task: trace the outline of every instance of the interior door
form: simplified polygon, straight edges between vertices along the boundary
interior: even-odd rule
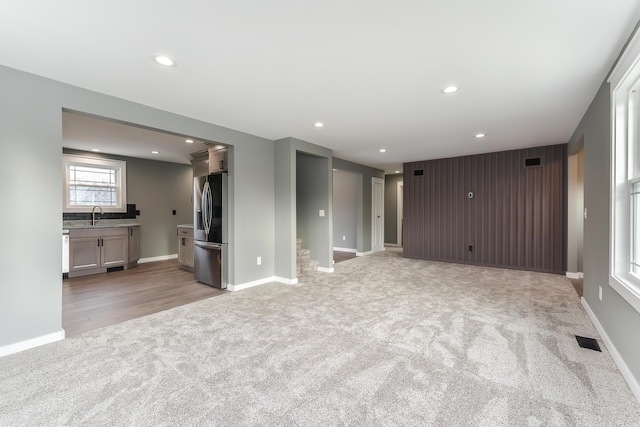
[[[384,250],[384,180],[379,178],[372,178],[372,252]]]

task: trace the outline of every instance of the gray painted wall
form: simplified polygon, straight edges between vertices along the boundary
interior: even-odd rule
[[[583,266],[584,274],[584,297],[636,379],[640,383],[640,341],[629,337],[636,337],[640,328],[640,314],[630,305],[608,284],[609,272],[609,238],[610,180],[611,122],[610,87],[606,82],[601,87],[578,126],[569,143],[569,154],[575,154],[579,149],[579,141],[584,137],[584,205],[588,212],[588,217],[584,222]],[[603,299],[598,298],[599,287],[602,287]]]
[[[62,153],[81,155],[86,157],[116,159],[126,161],[127,165],[127,203],[133,203],[140,212],[136,219],[140,224],[141,235],[140,252],[141,258],[155,257],[176,254],[178,250],[176,232],[176,225],[193,223],[192,184],[193,171],[190,165],[162,162],[101,153],[87,152],[65,148]],[[171,214],[175,208],[176,215]]]
[[[329,232],[331,229],[328,225],[332,213],[328,208],[328,201],[331,197],[331,189],[327,175],[329,158],[317,157],[298,152],[296,161],[297,173],[296,202],[296,216],[297,238],[302,239],[302,247],[310,249],[312,259],[320,260],[324,259],[324,266],[331,266],[330,262],[333,258],[327,259],[327,250],[331,241]],[[319,215],[320,210],[324,210],[324,217]]]
[[[360,253],[365,253],[371,251],[372,247],[372,221],[372,177],[384,179],[384,171],[337,158],[333,158],[333,167],[339,170],[357,173],[362,175],[362,184],[361,195],[359,199],[358,215],[357,250]]]
[[[357,250],[357,227],[359,207],[360,192],[362,187],[362,175],[356,173],[345,171],[335,170],[333,173],[333,235],[334,247]]]
[[[385,193],[384,195],[385,199],[384,216],[385,222],[384,227],[385,239],[385,243],[394,244],[398,244],[397,227],[398,216],[397,207],[398,196],[397,191],[398,182],[403,181],[403,174],[390,174],[385,176]]]
[[[274,244],[275,201],[274,142],[266,139],[211,124],[0,66],[0,151],[5,165],[2,169],[1,194],[8,200],[0,226],[3,238],[12,245],[3,247],[0,259],[3,278],[0,288],[0,324],[12,326],[0,328],[0,347],[61,331],[61,278],[62,174],[62,109],[75,111],[230,145],[230,228],[229,279],[231,284],[241,284],[273,276],[275,259]],[[38,188],[38,198],[25,189]],[[256,254],[264,259],[261,266],[256,265]]]
[[[276,258],[274,270],[276,277],[293,281],[296,277],[296,251],[297,221],[296,217],[297,201],[296,189],[298,152],[327,159],[325,164],[326,170],[323,175],[328,189],[332,189],[332,153],[329,149],[294,138],[285,138],[275,141],[275,211],[276,215],[275,226],[275,250]],[[329,237],[326,247],[318,248],[315,255],[320,267],[327,268],[332,268],[332,229],[333,225],[331,213],[333,208],[332,204],[331,191],[326,192],[326,220],[321,223],[322,232]]]

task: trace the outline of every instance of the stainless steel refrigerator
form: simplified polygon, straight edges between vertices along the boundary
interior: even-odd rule
[[[204,176],[194,177],[194,275],[196,280],[211,286],[225,290],[227,286],[226,261],[228,244],[227,235],[227,173],[217,173]]]

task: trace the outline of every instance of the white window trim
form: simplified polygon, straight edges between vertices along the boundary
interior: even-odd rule
[[[611,121],[612,125],[610,219],[610,241],[609,284],[615,290],[640,314],[640,279],[630,272],[631,232],[630,179],[638,171],[630,171],[631,167],[638,168],[640,162],[634,149],[638,144],[637,104],[640,92],[630,92],[640,88],[640,32],[637,32],[625,50],[608,80],[611,88]]]
[[[74,206],[70,205],[69,194],[69,165],[76,165],[99,166],[112,168],[116,170],[118,186],[118,200],[116,206],[101,206],[104,212],[126,212],[126,161],[101,158],[94,158],[75,155],[64,154],[63,157],[63,213],[91,212],[94,206]]]

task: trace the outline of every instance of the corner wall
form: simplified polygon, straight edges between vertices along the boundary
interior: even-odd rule
[[[589,213],[584,222],[583,268],[584,272],[584,298],[604,330],[636,380],[640,384],[640,341],[630,337],[637,337],[640,326],[640,314],[609,285],[610,223],[611,141],[611,117],[610,84],[604,83],[600,88],[569,142],[569,153],[574,154],[580,150],[580,142],[584,139],[584,206]],[[602,302],[598,296],[600,286],[602,290]]]

